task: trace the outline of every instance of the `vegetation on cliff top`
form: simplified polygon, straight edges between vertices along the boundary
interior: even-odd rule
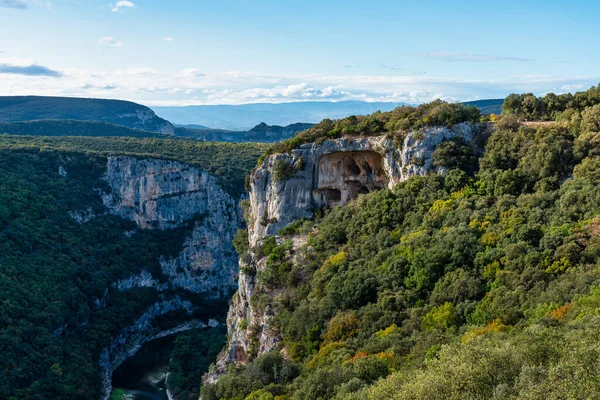
[[[450,147],[437,156],[437,162],[456,166],[443,176],[414,177],[393,189],[362,195],[344,207],[318,213],[316,221],[299,223],[286,229],[285,234],[308,232],[308,244],[294,252],[289,241],[264,240],[263,247],[249,250],[269,257],[264,268],[256,272],[259,286],[251,301],[259,309],[272,308],[275,324],[283,335],[286,356],[277,368],[298,371],[298,375],[278,380],[273,373],[257,380],[255,369],[276,353],[259,357],[247,367],[233,367],[217,385],[203,388],[204,399],[354,399],[440,399],[600,398],[600,351],[596,339],[600,333],[600,178],[599,125],[592,106],[580,112],[588,118],[530,128],[507,116],[498,122],[472,177],[470,155]],[[260,327],[249,327],[250,343],[260,334]]]
[[[597,87],[592,87],[586,91],[578,92],[574,94],[568,93],[557,95],[553,93],[549,93],[542,97],[536,97],[533,93],[519,94],[511,94],[505,100],[502,107],[502,114],[507,115],[515,115],[521,118],[533,121],[543,120],[544,121],[555,121],[570,120],[574,118],[581,118],[581,114],[586,110],[590,112],[589,108],[600,104],[600,83]],[[595,109],[596,117],[600,114],[599,110]]]
[[[91,153],[104,156],[113,155],[125,155],[137,157],[145,157],[170,159],[188,163],[206,171],[215,176],[223,189],[236,198],[240,197],[244,192],[244,179],[254,166],[257,158],[268,146],[264,144],[252,143],[225,143],[199,142],[194,140],[120,137],[47,137],[4,135],[0,135],[0,149],[29,149],[43,151],[53,150]]]
[[[441,100],[437,100],[430,103],[420,105],[416,107],[410,106],[401,106],[389,112],[378,112],[365,116],[353,116],[336,120],[326,119],[306,130],[298,133],[294,138],[276,144],[270,147],[265,155],[288,152],[304,143],[320,143],[329,139],[335,139],[345,136],[359,136],[363,137],[387,134],[402,137],[407,131],[419,129],[428,126],[451,126],[461,122],[478,123],[482,118],[479,109],[475,107],[462,105],[458,103],[449,103]]]

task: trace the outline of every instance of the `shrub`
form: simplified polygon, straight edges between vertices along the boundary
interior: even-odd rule
[[[285,160],[281,159],[277,159],[274,164],[273,169],[273,179],[276,181],[286,181],[290,179],[295,176],[296,172],[296,167]]]
[[[456,312],[455,308],[452,303],[447,302],[440,306],[434,308],[427,314],[423,318],[422,323],[424,329],[428,330],[432,330],[437,329],[445,331],[452,330],[456,328]]]

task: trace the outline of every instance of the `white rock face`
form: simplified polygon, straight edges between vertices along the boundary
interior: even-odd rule
[[[237,216],[235,212],[235,207],[232,203],[229,210],[234,214],[225,216],[215,210],[207,215],[201,222],[197,222],[190,236],[186,239],[183,250],[177,258],[160,261],[163,274],[167,276],[172,287],[185,289],[195,293],[204,293],[209,297],[223,297],[228,296],[236,285],[236,281],[238,268],[237,263],[238,256],[233,247],[232,241],[238,226]]]
[[[191,166],[175,161],[152,159],[141,160],[131,157],[109,157],[105,179],[110,185],[113,192],[102,196],[105,206],[114,213],[124,218],[133,220],[142,228],[156,228],[163,229],[176,227],[191,219],[196,215],[207,214],[212,211],[211,207],[218,203],[232,203],[233,201],[218,185],[215,178],[206,172]]]
[[[228,364],[232,362],[246,364],[251,353],[259,355],[267,353],[278,348],[281,342],[282,338],[278,331],[273,327],[271,321],[274,315],[270,306],[265,310],[259,310],[251,306],[250,300],[256,291],[256,274],[249,275],[241,271],[247,268],[251,268],[257,271],[263,270],[266,264],[267,257],[258,259],[249,252],[246,257],[240,259],[240,270],[238,282],[238,290],[232,299],[227,318],[228,342],[225,349],[219,354],[216,365],[204,377],[205,383],[215,383],[221,374],[226,372]],[[256,342],[258,348],[252,349],[251,332],[254,327],[261,329]],[[279,245],[283,240],[278,240]],[[295,245],[294,249],[300,246]]]
[[[434,170],[432,156],[433,153],[442,142],[458,137],[462,138],[467,143],[472,142],[475,133],[475,129],[471,124],[465,123],[461,123],[450,128],[444,127],[435,127],[409,133],[404,140],[401,156],[402,171],[401,180],[406,180],[413,176],[422,176]]]
[[[194,293],[203,293],[211,298],[226,296],[236,287],[237,265],[237,254],[231,243],[240,223],[236,202],[217,184],[216,179],[204,171],[179,162],[164,160],[141,160],[130,157],[109,157],[105,178],[112,188],[112,193],[102,195],[105,206],[113,213],[134,221],[142,229],[166,229],[181,226],[196,217],[193,230],[185,241],[183,251],[175,259],[162,259],[160,263],[163,274],[168,277],[170,287],[185,289]],[[145,276],[118,283],[119,288],[144,287],[151,284],[153,278]],[[156,282],[157,289],[162,289]]]
[[[206,172],[192,166],[174,161],[154,159],[138,159],[130,157],[109,157],[105,177],[111,189],[111,193],[102,193],[102,199],[109,212],[135,222],[140,229],[170,229],[183,226],[193,221],[193,228],[184,243],[182,252],[175,258],[160,260],[162,276],[155,276],[144,270],[137,275],[115,282],[111,287],[121,291],[137,288],[152,288],[161,294],[161,301],[153,305],[126,329],[103,351],[100,364],[103,370],[105,398],[110,395],[112,372],[128,357],[136,353],[145,342],[170,334],[197,327],[218,327],[218,321],[192,322],[162,332],[151,324],[155,318],[175,310],[193,311],[193,304],[173,294],[183,291],[205,298],[226,298],[236,289],[238,257],[232,243],[240,221],[237,204],[217,183],[215,178]],[[133,235],[134,231],[125,234]]]
[[[82,224],[88,222],[96,216],[91,207],[86,208],[88,209],[76,211],[71,211],[69,212],[69,216],[79,223]]]
[[[67,177],[68,173],[67,172],[64,168],[63,166],[59,166],[58,170],[58,174],[62,177]]]
[[[140,274],[115,282],[112,286],[116,288],[121,291],[129,290],[133,288],[148,288],[153,287],[158,288],[162,291],[169,286],[165,284],[160,286],[160,282],[156,279],[154,279],[149,271],[143,270]]]
[[[443,166],[436,171],[432,164],[432,154],[441,143],[456,137],[461,137],[468,143],[473,141],[477,128],[467,123],[461,123],[451,128],[443,127],[432,127],[408,133],[400,150],[394,147],[393,139],[382,137],[331,140],[318,144],[305,144],[287,154],[274,154],[267,158],[252,174],[250,199],[252,220],[248,221],[250,246],[258,245],[266,237],[275,235],[285,226],[304,217],[311,218],[317,207],[343,205],[358,194],[391,187],[414,176],[445,172]],[[243,270],[253,267],[256,271],[263,269],[266,259],[257,260],[250,252],[241,257],[237,292],[233,297],[227,318],[229,342],[219,357],[216,367],[205,376],[205,382],[214,383],[226,369],[227,364],[233,362],[245,363],[250,350],[249,328],[256,325],[259,329],[258,349],[252,349],[259,356],[281,346],[281,337],[269,321],[273,316],[271,310],[257,310],[252,307],[251,300],[257,285],[255,275],[248,276]],[[283,163],[297,167],[294,176],[284,180],[275,179],[277,166]],[[293,237],[293,252],[306,243],[306,237]]]
[[[251,177],[251,190],[250,197],[253,220],[249,222],[250,244],[254,245],[262,237],[275,234],[286,225],[303,217],[310,218],[318,207],[343,204],[357,194],[387,187],[392,188],[401,178],[400,152],[394,148],[392,139],[384,137],[330,140],[320,144],[305,144],[294,150],[289,154],[276,154],[267,158]],[[279,180],[275,179],[275,166],[282,163],[297,167],[297,171],[291,179]]]
[[[130,113],[119,114],[116,116],[120,119],[128,120],[130,125],[135,128],[138,129],[170,135],[174,135],[175,131],[173,125],[169,122],[158,117],[156,115],[152,110],[146,107],[142,107]]]
[[[303,217],[311,218],[316,209],[322,206],[342,205],[357,195],[386,187],[393,188],[398,182],[406,180],[412,176],[423,175],[433,171],[432,154],[441,143],[455,137],[461,137],[469,144],[473,139],[475,128],[466,122],[450,127],[433,127],[411,132],[405,138],[402,149],[394,148],[393,140],[382,136],[365,138],[329,140],[321,144],[305,144],[294,150],[289,154],[276,154],[269,157],[252,174],[250,182],[251,188],[250,198],[253,220],[249,222],[250,244],[254,245],[259,240],[267,235],[277,234],[280,229]],[[293,177],[283,180],[275,179],[277,165],[284,163],[296,167],[297,171]]]

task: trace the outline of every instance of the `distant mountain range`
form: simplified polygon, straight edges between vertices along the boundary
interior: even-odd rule
[[[156,112],[177,125],[192,124],[218,129],[238,131],[246,131],[260,121],[270,125],[286,126],[301,121],[305,123],[317,123],[326,118],[334,119],[346,117],[350,115],[364,115],[379,111],[389,111],[405,103],[346,101],[339,102],[295,102],[274,104],[268,103],[233,105],[206,105],[175,107],[152,107]],[[464,104],[476,106],[481,110],[483,114],[500,113],[503,99],[491,99],[466,102]],[[196,127],[186,126],[186,128],[198,129]]]
[[[21,96],[0,96],[0,122],[13,122],[50,119],[55,120],[70,120],[99,121],[124,126],[129,128],[165,134],[174,134],[174,128],[171,123],[157,116],[154,111],[145,106],[131,102],[117,100],[57,97]]]
[[[353,101],[335,102],[298,102],[292,103],[173,107],[154,107],[161,114],[178,123],[175,127],[168,121],[159,117],[148,107],[128,101],[96,99],[28,96],[0,97],[0,133],[45,136],[109,136],[154,137],[169,135],[206,141],[237,142],[277,142],[293,137],[297,132],[307,129],[326,118],[336,119],[352,115],[363,115],[375,112],[392,110],[403,103],[372,103]],[[489,99],[462,103],[480,108],[483,114],[500,114],[503,99]],[[255,126],[250,129],[245,126]]]
[[[264,123],[262,123],[247,131],[234,131],[205,128],[188,128],[195,125],[186,125],[185,127],[175,126],[175,135],[178,136],[192,138],[207,141],[230,142],[276,142],[288,139],[292,137],[298,132],[308,129],[314,125],[309,123],[297,123],[286,126],[281,126],[275,125],[271,126]]]
[[[116,136],[135,137],[174,137],[169,135],[129,128],[124,126],[98,121],[58,120],[47,119],[41,120],[10,122],[0,122],[0,134],[40,136],[97,136],[112,137]],[[174,132],[176,137],[205,141],[222,142],[278,142],[292,137],[298,132],[310,128],[313,124],[298,123],[283,127],[279,126],[270,126],[262,123],[248,131],[232,131],[204,128],[199,129],[176,126]]]
[[[269,125],[275,125],[286,126],[297,122],[310,123],[317,123],[326,118],[336,119],[346,117],[350,115],[363,115],[372,113],[376,111],[389,111],[404,103],[345,101],[339,102],[295,102],[274,104],[266,103],[235,105],[207,105],[176,107],[152,107],[156,112],[165,118],[176,124],[198,124],[216,129],[221,129],[239,131],[245,131],[262,121]]]

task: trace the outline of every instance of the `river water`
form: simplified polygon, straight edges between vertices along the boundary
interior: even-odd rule
[[[125,399],[140,400],[168,400],[165,383],[167,370],[177,334],[154,340],[143,345],[141,349],[133,356],[127,359],[113,374],[112,382],[114,390],[120,389],[126,395]]]

